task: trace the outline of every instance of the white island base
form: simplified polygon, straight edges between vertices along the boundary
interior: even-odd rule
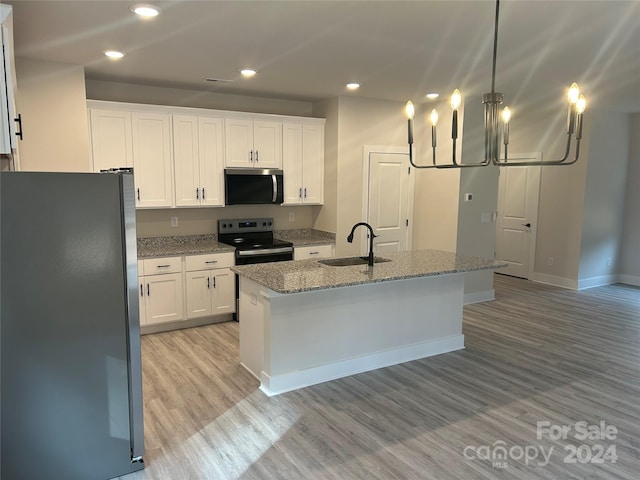
[[[239,311],[240,327],[240,363],[261,381],[260,389],[269,396],[367,371],[464,348],[464,336],[462,332],[464,273],[455,273],[285,294],[278,293],[244,276],[240,277]]]

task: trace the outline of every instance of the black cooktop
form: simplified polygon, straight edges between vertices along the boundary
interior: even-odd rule
[[[253,218],[251,219],[227,219],[218,221],[218,241],[230,245],[235,246],[237,250],[266,249],[273,249],[287,247],[292,247],[293,243],[273,238],[273,218]]]

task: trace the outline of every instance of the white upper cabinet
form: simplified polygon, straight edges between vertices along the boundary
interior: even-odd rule
[[[16,81],[13,50],[13,33],[12,6],[0,4],[0,117],[0,154],[14,155],[17,148],[16,136],[21,130],[21,119],[19,124],[16,123],[17,116],[15,110],[14,92],[16,88]]]
[[[282,122],[266,120],[256,120],[241,118],[225,118],[225,167],[240,168],[282,168]]]
[[[126,104],[110,104],[106,102],[95,102],[95,109],[92,102],[88,102],[89,108],[90,134],[93,165],[93,170],[97,172],[108,168],[133,167],[137,208],[156,207],[170,207],[174,205],[173,194],[173,163],[170,115],[165,113],[146,112],[126,110]],[[122,108],[99,108],[111,105]]]
[[[324,124],[293,123],[283,123],[283,164],[285,193],[284,204],[322,204],[324,187]]]
[[[170,115],[161,113],[132,112],[132,138],[134,175],[136,186],[137,207],[173,207],[173,188]]]
[[[173,115],[173,134],[175,173],[175,200],[176,206],[221,206],[223,202],[223,158],[224,154],[223,141],[223,127],[224,123],[222,118],[188,115]]]
[[[132,135],[131,124],[131,113],[126,111],[91,109],[90,114],[91,143],[93,163],[93,171],[98,172],[105,169],[121,167],[133,167]]]

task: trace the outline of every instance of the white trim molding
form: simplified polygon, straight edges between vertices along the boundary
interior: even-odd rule
[[[578,290],[586,289],[601,286],[613,284],[618,282],[619,276],[615,274],[608,274],[610,275],[597,276],[578,280]]]
[[[534,273],[531,279],[536,282],[559,287],[564,288],[576,290],[578,289],[578,283],[576,280],[557,276],[534,272]]]

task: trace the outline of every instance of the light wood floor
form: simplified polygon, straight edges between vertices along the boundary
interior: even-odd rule
[[[280,479],[639,479],[640,466],[640,289],[622,285],[601,287],[579,292],[563,290],[496,274],[496,301],[464,307],[465,350],[459,351],[362,374],[269,398],[257,390],[258,382],[238,365],[238,324],[232,322],[143,337],[143,363],[145,418],[146,470],[122,478],[126,480],[153,479],[173,480]],[[577,422],[613,425],[619,432],[614,440],[578,440],[573,430],[566,440],[536,439],[537,421],[574,427]],[[563,463],[571,448],[580,446],[584,460],[599,453],[598,443],[605,449],[615,444],[617,463]],[[501,444],[511,451],[504,468],[495,468],[490,460],[464,458],[483,446],[491,453]],[[543,456],[526,464],[517,447],[548,451],[553,447],[549,464],[539,465]]]

